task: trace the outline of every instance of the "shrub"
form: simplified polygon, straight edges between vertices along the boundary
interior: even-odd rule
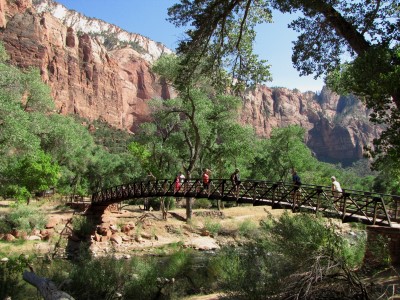
[[[97,300],[98,299],[114,299],[117,292],[121,292],[125,282],[129,279],[130,272],[128,266],[125,261],[117,259],[113,257],[103,257],[98,259],[87,257],[83,257],[78,263],[74,264],[70,274],[71,283],[69,287],[70,289],[69,293],[77,299]]]
[[[157,293],[158,289],[157,284],[157,278],[160,276],[159,271],[157,268],[155,260],[146,258],[144,259],[133,259],[130,263],[131,268],[129,273],[130,277],[126,284],[124,288],[124,298],[127,299],[139,299],[137,300],[153,299]]]
[[[221,224],[217,222],[211,220],[211,218],[207,218],[206,217],[204,226],[206,230],[208,230],[211,234],[215,236],[218,235],[218,234],[221,229]]]
[[[254,237],[257,230],[257,224],[253,221],[249,219],[244,220],[240,225],[239,223],[239,229],[238,227],[239,232],[242,236],[249,237]]]
[[[357,285],[352,284],[357,280],[357,275],[350,269],[361,265],[365,240],[362,235],[350,242],[344,237],[335,232],[335,226],[326,222],[326,220],[309,214],[301,214],[291,215],[285,213],[276,220],[270,216],[261,223],[259,234],[253,242],[240,249],[229,249],[221,251],[211,264],[212,275],[219,279],[221,285],[225,292],[242,296],[249,299],[263,299],[273,296],[282,295],[286,298],[300,298],[315,299],[328,295],[333,299],[343,298],[346,294],[355,296],[364,288],[362,282],[358,280]],[[242,228],[245,233],[251,226],[245,223]]]
[[[94,231],[95,230],[93,221],[89,218],[86,216],[75,215],[72,220],[72,225],[75,233],[81,237],[86,237],[91,235]]]
[[[47,219],[42,211],[38,208],[34,206],[21,205],[14,206],[6,217],[7,222],[9,223],[12,228],[17,230],[29,232],[33,229],[43,229],[47,222]]]
[[[34,299],[26,297],[26,295],[35,295],[35,289],[32,287],[27,285],[21,278],[22,272],[26,269],[27,264],[31,262],[31,258],[29,256],[21,255],[17,257],[11,257],[8,261],[0,263],[0,299],[7,299],[8,297],[12,297],[12,299]]]
[[[210,200],[201,198],[200,199],[196,199],[196,200],[193,205],[193,208],[196,209],[208,209],[212,207],[212,202]]]
[[[1,216],[0,219],[0,233],[5,234],[11,232],[12,228],[12,224],[8,221],[6,220],[5,216]]]

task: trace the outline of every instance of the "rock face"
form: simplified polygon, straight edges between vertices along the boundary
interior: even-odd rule
[[[148,101],[153,98],[167,99],[175,96],[174,91],[164,83],[160,82],[151,71],[151,65],[161,54],[173,52],[161,44],[138,34],[129,33],[114,25],[95,19],[86,17],[50,0],[23,0],[8,1],[0,0],[0,37],[14,64],[24,68],[32,66],[39,68],[44,81],[51,86],[53,96],[58,112],[65,114],[77,114],[90,120],[101,119],[116,127],[134,131],[139,124],[149,119]],[[363,147],[379,136],[380,130],[367,122],[368,112],[362,104],[354,99],[342,97],[323,89],[319,95],[311,92],[303,93],[282,88],[271,89],[262,85],[244,95],[240,121],[245,124],[251,124],[259,135],[269,137],[272,128],[297,124],[307,129],[307,143],[319,159],[347,164],[362,157]]]
[[[58,111],[65,114],[73,113],[89,119],[102,119],[116,127],[134,130],[135,126],[148,119],[149,114],[147,104],[148,100],[159,97],[168,98],[171,94],[170,89],[165,85],[160,84],[150,70],[150,63],[162,53],[170,51],[163,46],[138,35],[130,35],[115,26],[100,26],[101,30],[117,30],[119,35],[128,37],[130,42],[136,37],[146,51],[144,56],[130,46],[108,50],[104,44],[103,37],[83,32],[84,26],[88,32],[96,26],[96,20],[90,21],[76,13],[68,14],[65,8],[65,20],[70,22],[71,26],[63,24],[60,19],[53,16],[50,12],[61,14],[63,7],[52,2],[40,2],[39,8],[44,5],[48,4],[48,9],[41,12],[37,12],[30,1],[26,0],[23,4],[11,6],[4,1],[0,6],[4,27],[0,35],[13,63],[22,68],[33,66],[39,68],[44,81],[51,86],[54,100]],[[87,25],[83,22],[77,22],[80,18],[87,21]],[[107,24],[97,20],[98,24]]]
[[[243,100],[243,106],[241,116],[242,123],[251,124],[255,129],[258,135],[269,136],[273,127],[284,127],[289,125],[296,124],[306,129],[307,133],[306,142],[317,158],[325,161],[347,165],[363,157],[363,147],[372,144],[373,139],[378,137],[383,129],[368,122],[369,112],[359,100],[353,97],[344,97],[331,92],[325,86],[319,95],[311,92],[303,93],[283,88],[277,88],[271,89],[264,86],[260,86],[255,89],[247,92]]]

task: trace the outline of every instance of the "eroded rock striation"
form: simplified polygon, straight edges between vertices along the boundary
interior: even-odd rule
[[[382,131],[381,127],[373,125],[368,121],[369,112],[361,101],[351,96],[340,96],[330,91],[325,87],[318,93],[310,92],[302,93],[298,91],[284,88],[270,88],[261,85],[255,89],[247,92],[243,99],[243,106],[241,116],[241,121],[246,124],[251,124],[255,129],[258,135],[269,136],[274,127],[284,127],[289,125],[296,124],[306,129],[307,135],[306,140],[307,144],[317,157],[322,160],[347,165],[363,157],[363,147],[372,144],[373,139],[377,138]]]
[[[129,33],[116,26],[97,19],[88,18],[77,12],[68,10],[63,6],[50,0],[18,0],[12,1],[0,0],[0,37],[14,64],[24,68],[33,66],[39,68],[44,81],[51,86],[53,96],[58,112],[65,114],[77,114],[90,120],[101,119],[116,127],[132,131],[143,122],[149,120],[148,101],[153,98],[167,99],[176,96],[172,88],[159,80],[151,70],[151,64],[164,53],[173,53],[168,48],[139,34]],[[356,99],[349,97],[342,97],[324,89],[318,94],[311,92],[304,93],[283,88],[269,88],[265,86],[259,86],[255,89],[249,90],[243,97],[243,105],[240,116],[241,123],[253,125],[258,135],[269,137],[272,128],[297,124],[307,129],[307,143],[319,159],[347,164],[361,158],[364,145],[370,144],[380,133],[380,128],[371,125],[368,121],[368,110]]]

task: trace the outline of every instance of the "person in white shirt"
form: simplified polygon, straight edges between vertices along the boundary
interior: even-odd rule
[[[339,198],[341,196],[342,190],[340,183],[336,180],[335,176],[332,176],[331,178],[332,182],[331,189],[332,190],[332,194],[335,198]]]
[[[181,184],[183,184],[185,180],[185,175],[181,172],[179,172],[179,179]]]

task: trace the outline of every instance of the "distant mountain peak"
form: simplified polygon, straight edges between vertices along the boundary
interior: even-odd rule
[[[173,53],[173,51],[161,43],[152,40],[142,35],[135,33],[131,33],[115,25],[96,18],[88,17],[76,11],[68,9],[63,5],[51,0],[34,0],[32,4],[38,13],[49,13],[62,22],[65,26],[73,28],[75,32],[85,33],[100,38],[108,50],[112,50],[115,47],[123,47],[128,45],[141,54],[142,58],[150,62],[157,60],[163,53]]]

